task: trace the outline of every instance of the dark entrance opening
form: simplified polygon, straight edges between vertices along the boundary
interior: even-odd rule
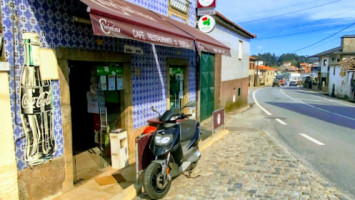
[[[74,183],[78,183],[82,180],[85,180],[94,176],[98,173],[100,169],[110,165],[111,161],[111,154],[110,133],[123,129],[123,113],[124,107],[123,102],[123,65],[119,63],[106,63],[78,61],[69,61],[69,79],[72,121],[72,143],[74,159]]]
[[[73,154],[75,155],[92,148],[96,146],[95,142],[94,131],[93,115],[87,111],[88,107],[87,102],[87,93],[90,89],[90,83],[92,64],[89,62],[77,62],[71,61],[70,63],[69,61],[70,71],[69,75],[70,89],[71,111],[72,115],[72,133]]]

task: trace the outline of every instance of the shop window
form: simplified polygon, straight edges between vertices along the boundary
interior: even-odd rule
[[[173,66],[169,68],[169,77],[170,83],[169,81],[170,104],[170,109],[174,109],[181,108],[183,104],[184,92],[184,69],[183,67]]]
[[[112,130],[119,129],[123,128],[123,125],[121,117],[123,102],[123,68],[118,65],[100,65],[96,67],[96,73],[98,85],[97,92],[98,97],[99,101],[99,107],[106,107],[107,111],[107,124],[111,131]]]

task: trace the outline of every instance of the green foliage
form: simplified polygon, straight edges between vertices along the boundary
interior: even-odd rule
[[[294,66],[298,66],[299,67],[302,62],[312,63],[318,60],[314,59],[315,58],[307,58],[307,56],[301,55],[302,56],[292,53],[288,53],[280,55],[282,56],[277,56],[273,53],[274,54],[268,53],[262,53],[264,54],[252,55],[255,57],[259,60],[262,61],[264,61],[264,65],[271,66],[280,66],[285,62],[292,62],[290,63]]]

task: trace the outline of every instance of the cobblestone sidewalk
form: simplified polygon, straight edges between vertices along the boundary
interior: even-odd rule
[[[304,165],[284,149],[274,142],[267,134],[260,130],[250,129],[244,129],[241,131],[233,131],[228,135],[209,148],[202,152],[202,157],[198,165],[194,171],[193,176],[200,175],[195,178],[186,178],[183,174],[173,181],[170,191],[165,199],[225,199],[299,199],[303,200],[310,199],[327,199],[331,200],[336,199],[347,199],[335,188],[303,166]],[[141,194],[137,199],[145,198]]]

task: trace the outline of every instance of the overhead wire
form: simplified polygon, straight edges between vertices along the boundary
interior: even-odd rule
[[[268,9],[263,9],[262,13],[271,13],[277,11],[283,10],[296,7],[297,8],[298,8],[303,5],[304,7],[304,3],[302,2],[300,3],[299,3],[283,6],[285,7],[279,7]],[[250,14],[246,14],[248,15],[242,15],[237,17],[241,20],[241,21],[245,19],[245,18],[249,18],[250,16]],[[308,1],[307,3],[308,5],[312,3],[318,3],[322,1],[323,0],[318,0],[314,1]],[[258,17],[258,13],[253,13],[253,15],[254,17]]]
[[[308,33],[320,32],[321,31],[334,29],[347,26],[347,25],[351,25],[349,24],[345,25],[344,25],[327,28],[314,30],[313,30],[301,32],[298,32],[284,35],[280,35],[265,37],[258,37],[257,40],[271,39],[278,38],[287,37],[296,35],[300,35]]]
[[[323,4],[307,8],[300,10],[298,10],[290,12],[280,14],[272,16],[262,18],[253,20],[246,21],[242,22],[238,22],[238,24],[248,23],[252,22],[261,21],[272,18],[288,15],[295,13],[302,12],[308,10],[309,10],[320,7],[331,4],[342,1],[343,0],[337,0]]]
[[[336,32],[336,33],[331,34],[331,35],[324,38],[316,42],[306,46],[302,48],[298,49],[294,51],[291,51],[294,53],[308,48],[318,44],[321,42],[322,42],[330,38],[343,31],[350,28],[351,27],[355,25],[355,23],[353,23],[351,24],[345,28],[341,29],[341,30]]]

